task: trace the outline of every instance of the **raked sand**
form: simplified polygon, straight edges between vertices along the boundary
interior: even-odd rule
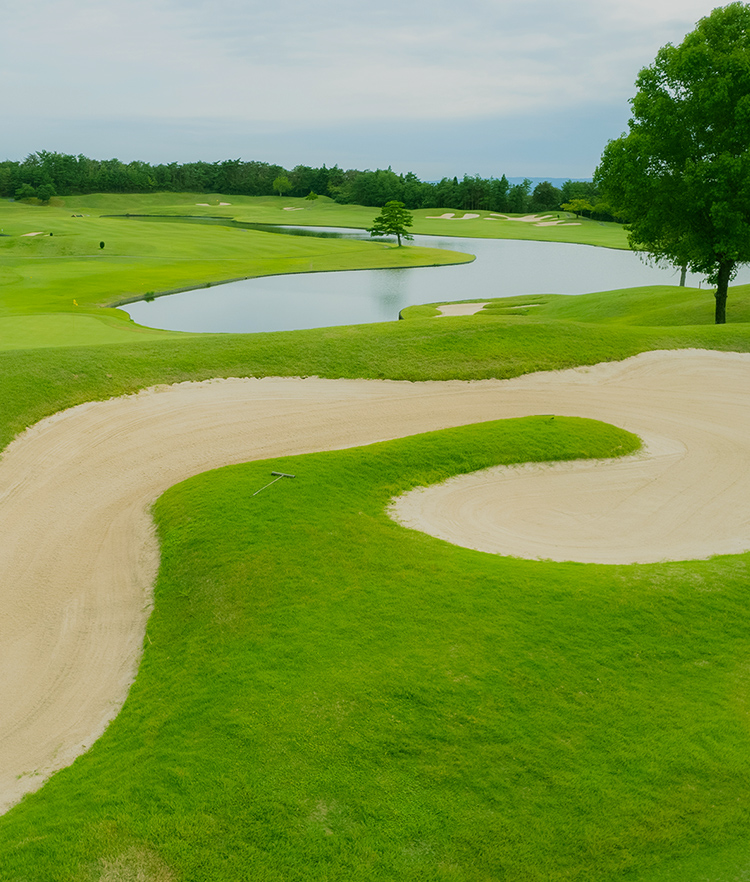
[[[574,415],[601,419],[641,435],[646,451],[624,461],[529,466],[490,471],[410,495],[396,504],[399,519],[454,542],[511,555],[609,563],[702,557],[750,550],[750,355],[684,351],[646,354],[618,363],[499,381],[417,383],[359,380],[283,379],[220,380],[155,388],[133,396],[79,406],[37,424],[9,445],[0,462],[0,810],[4,810],[90,746],[120,709],[137,670],[159,557],[148,507],[170,485],[211,468],[255,459],[347,447],[462,424],[532,414]]]

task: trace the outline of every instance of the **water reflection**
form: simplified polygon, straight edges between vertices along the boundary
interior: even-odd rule
[[[247,280],[187,292],[123,306],[137,323],[164,329],[200,332],[254,332],[298,329],[396,320],[405,306],[432,302],[549,293],[572,294],[656,284],[677,285],[680,273],[674,269],[649,266],[633,252],[579,245],[527,241],[424,236],[414,236],[414,244],[476,254],[475,262],[456,266],[295,274]],[[369,239],[367,232],[303,228],[288,231],[296,235],[325,235]],[[750,273],[746,267],[741,271],[736,283],[750,281]],[[688,275],[687,285],[699,286],[700,277]]]

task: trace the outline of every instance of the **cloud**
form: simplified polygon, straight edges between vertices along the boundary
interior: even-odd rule
[[[607,105],[626,107],[637,73],[665,42],[678,42],[707,9],[695,0],[577,0],[573,3],[556,0],[467,0],[459,6],[446,0],[383,0],[375,5],[334,0],[303,4],[293,0],[69,0],[38,0],[33,4],[17,4],[4,9],[4,45],[0,61],[0,112],[8,125],[20,125],[32,115],[59,126],[65,119],[106,123],[128,118],[143,125],[202,121],[203,126],[312,127],[383,123],[451,123],[460,126],[474,120],[540,118]]]

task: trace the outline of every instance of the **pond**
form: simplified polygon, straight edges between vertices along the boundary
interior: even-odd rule
[[[414,236],[414,244],[476,254],[475,262],[456,266],[295,274],[244,280],[128,304],[121,307],[139,324],[161,329],[197,332],[261,332],[391,321],[407,306],[435,302],[554,293],[571,295],[611,289],[658,284],[677,285],[680,271],[646,265],[636,253],[589,246],[531,241],[425,236]],[[318,228],[287,228],[285,232],[297,235],[341,236],[370,239],[362,230],[341,231]],[[701,277],[688,275],[687,284],[698,286]]]

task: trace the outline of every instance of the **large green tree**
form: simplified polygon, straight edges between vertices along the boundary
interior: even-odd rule
[[[281,196],[285,193],[291,190],[293,186],[288,177],[284,175],[280,175],[274,179],[272,186],[275,191]]]
[[[541,210],[545,211],[555,209],[559,207],[562,200],[562,191],[553,185],[549,181],[545,181],[538,184],[534,189],[531,200],[533,209],[537,211]]]
[[[660,260],[704,274],[716,288],[715,322],[725,323],[728,286],[740,263],[750,262],[750,5],[738,2],[718,8],[699,22],[678,47],[668,44],[660,49],[653,64],[643,69],[637,78],[628,133],[608,143],[594,178],[609,205],[626,219],[631,245]]]
[[[406,230],[413,224],[413,216],[405,207],[403,203],[395,200],[387,202],[373,222],[373,226],[367,229],[371,236],[397,235],[399,248],[402,244],[401,239],[414,239]]]

